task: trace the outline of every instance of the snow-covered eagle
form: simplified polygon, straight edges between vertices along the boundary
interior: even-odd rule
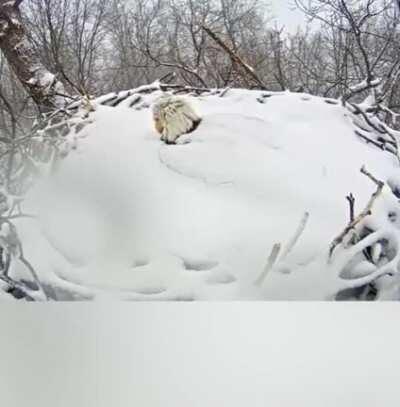
[[[189,133],[197,128],[201,120],[200,116],[185,98],[176,96],[164,95],[155,101],[152,111],[155,128],[161,135],[161,140],[169,144],[175,143],[178,137],[184,134]]]

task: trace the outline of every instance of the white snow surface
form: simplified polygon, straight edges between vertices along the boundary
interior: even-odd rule
[[[54,174],[42,178],[28,196],[24,210],[38,214],[38,220],[22,219],[16,225],[24,243],[25,256],[34,266],[42,282],[78,293],[79,298],[143,300],[326,300],[335,293],[336,276],[326,262],[329,245],[348,223],[348,205],[344,197],[352,192],[356,198],[356,212],[362,211],[376,186],[359,171],[364,164],[376,177],[386,180],[398,172],[398,164],[395,159],[360,140],[354,133],[354,126],[348,112],[340,105],[327,104],[323,99],[302,94],[285,92],[266,99],[263,104],[257,101],[262,91],[231,90],[224,96],[188,97],[203,117],[202,123],[193,133],[181,137],[179,145],[167,145],[160,141],[152,122],[151,109],[129,110],[127,101],[116,108],[99,106],[91,117],[94,122],[81,132],[75,149],[62,161]],[[305,230],[289,255],[270,271],[260,288],[253,283],[262,273],[274,243],[281,243],[284,247],[292,238],[305,212],[310,214]],[[155,92],[145,97],[149,106],[162,92]]]

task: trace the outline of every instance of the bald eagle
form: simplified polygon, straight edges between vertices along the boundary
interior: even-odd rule
[[[201,121],[201,117],[193,108],[186,98],[176,96],[164,95],[155,101],[152,109],[155,128],[161,135],[161,140],[169,144],[174,144],[180,135],[189,133],[195,130]]]

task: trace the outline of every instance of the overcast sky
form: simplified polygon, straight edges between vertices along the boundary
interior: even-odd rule
[[[292,0],[268,0],[271,5],[272,12],[276,18],[278,22],[279,26],[284,25],[287,30],[292,32],[296,30],[297,26],[305,24],[305,18],[303,14],[299,11],[295,9],[294,5]]]

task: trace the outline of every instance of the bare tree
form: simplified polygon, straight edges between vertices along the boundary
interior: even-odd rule
[[[320,24],[319,31],[322,35],[326,54],[326,72],[323,76],[324,81],[329,84],[326,93],[331,93],[335,89],[339,91],[335,96],[340,96],[344,102],[354,98],[359,95],[365,97],[371,90],[377,102],[387,93],[387,89],[391,88],[400,64],[400,54],[392,51],[399,46],[397,30],[399,25],[398,13],[391,0],[367,0],[363,1],[327,0],[314,0],[306,2],[302,0],[295,0],[297,6],[312,20],[317,20]]]

